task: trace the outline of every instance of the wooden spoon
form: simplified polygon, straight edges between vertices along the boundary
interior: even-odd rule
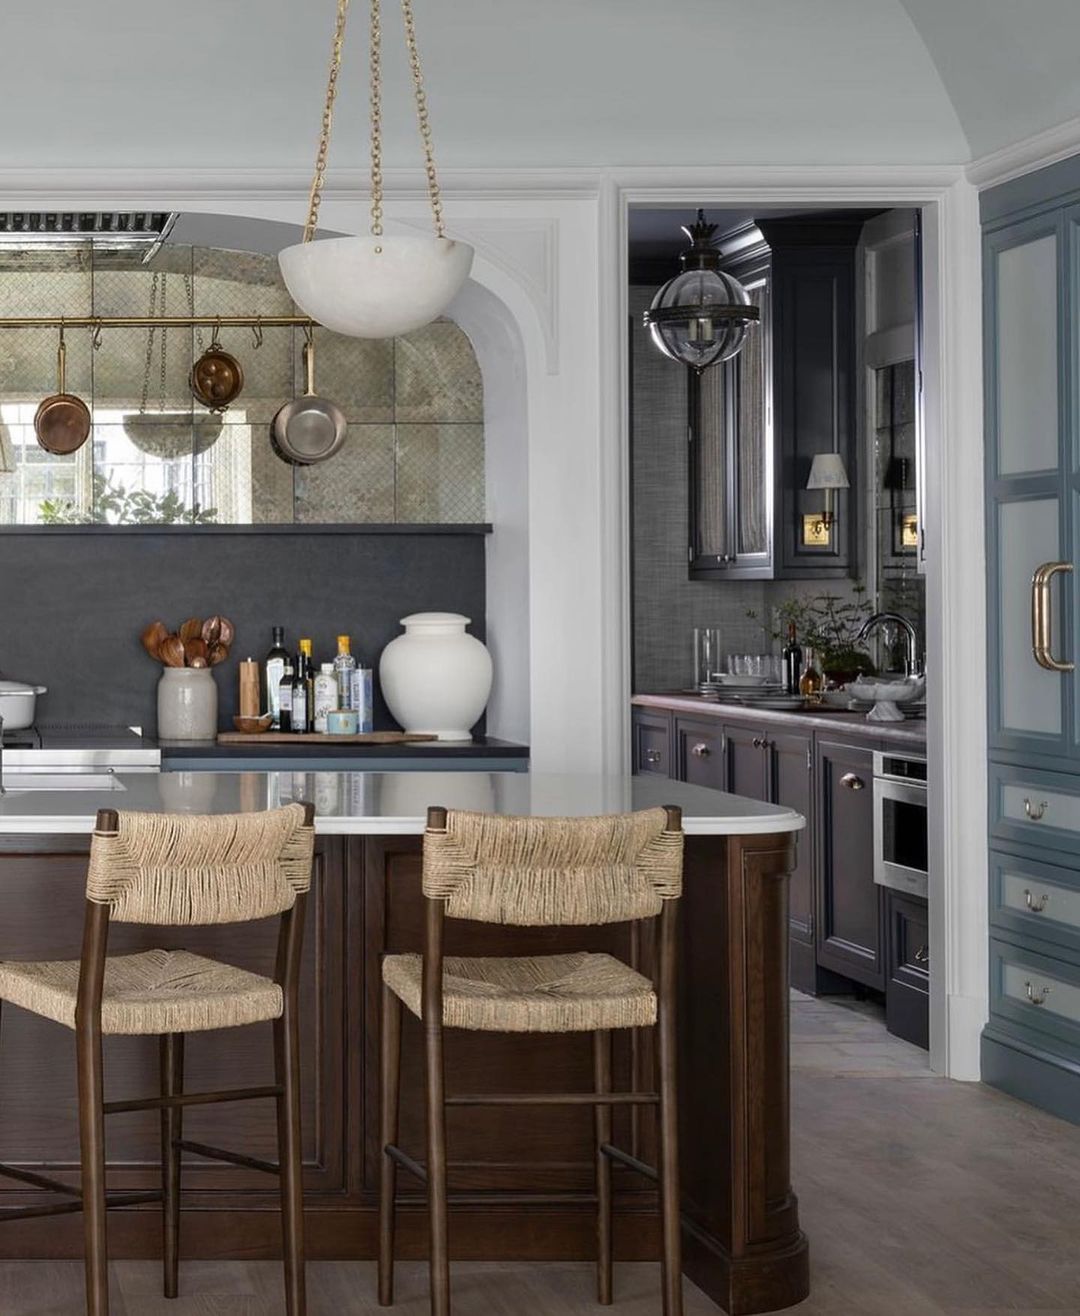
[[[190,640],[200,637],[203,629],[203,622],[198,618],[193,617],[186,620],[181,626],[178,631],[179,637],[185,644]]]
[[[209,645],[208,660],[210,666],[218,665],[229,657],[229,647],[219,642]]]
[[[208,667],[208,661],[204,657],[196,656],[187,664],[194,669],[204,669]]]
[[[140,638],[145,650],[153,659],[161,661],[160,650],[160,643],[168,634],[167,629],[159,619],[147,625]]]
[[[201,636],[208,645],[216,644],[220,639],[220,626],[221,620],[219,616],[215,615],[206,619],[201,630]]]
[[[161,660],[166,666],[175,667],[183,667],[185,663],[184,643],[177,634],[169,634],[159,643],[159,655]]]
[[[231,647],[235,639],[235,628],[232,622],[223,615],[217,618],[220,624],[220,631],[219,640],[228,649]]]
[[[208,658],[208,646],[201,636],[198,636],[184,641],[184,650],[187,666],[197,666],[197,661],[201,665],[205,665]]]

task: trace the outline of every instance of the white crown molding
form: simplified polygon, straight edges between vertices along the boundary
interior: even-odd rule
[[[969,164],[966,171],[968,180],[980,190],[1003,183],[1080,153],[1080,117],[1029,137],[981,157]]]

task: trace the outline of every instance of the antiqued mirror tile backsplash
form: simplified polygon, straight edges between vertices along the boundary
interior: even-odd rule
[[[270,446],[269,426],[281,405],[304,392],[302,328],[221,328],[217,339],[243,366],[244,390],[222,416],[213,414],[191,397],[191,367],[214,338],[213,327],[104,327],[95,347],[90,329],[66,330],[66,390],[84,399],[94,415],[91,439],[71,457],[52,456],[39,446],[32,421],[40,400],[56,391],[57,332],[49,328],[0,329],[0,525],[99,524],[255,524],[476,523],[485,520],[483,393],[479,368],[468,337],[452,321],[438,321],[400,340],[363,340],[315,331],[315,391],[340,407],[349,425],[342,449],[324,463],[307,467],[288,465]],[[273,255],[175,245],[162,247],[149,263],[125,265],[114,256],[95,264],[87,250],[35,256],[30,269],[23,253],[0,253],[0,316],[294,315]]]

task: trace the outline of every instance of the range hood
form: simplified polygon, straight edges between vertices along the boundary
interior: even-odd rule
[[[170,233],[177,219],[176,212],[0,212],[0,251],[9,258],[19,252],[63,251],[91,248],[95,253],[137,255],[145,262],[153,256]]]

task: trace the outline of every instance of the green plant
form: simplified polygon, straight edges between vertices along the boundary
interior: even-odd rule
[[[874,610],[866,595],[865,586],[860,583],[853,587],[853,597],[849,599],[827,592],[812,596],[792,595],[780,603],[775,612],[777,627],[770,632],[774,639],[786,639],[791,625],[795,627],[800,644],[813,650],[823,670],[833,672],[874,674],[875,668],[869,653],[859,640],[859,632]]]
[[[159,496],[144,490],[128,490],[118,483],[113,485],[111,477],[94,473],[91,510],[85,512],[70,500],[43,500],[38,511],[42,523],[48,525],[107,524],[206,524],[216,522],[217,509],[191,509],[172,491]]]

